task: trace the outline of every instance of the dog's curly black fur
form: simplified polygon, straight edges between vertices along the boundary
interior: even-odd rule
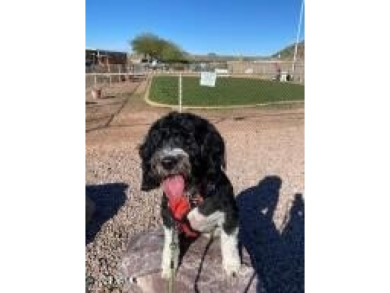
[[[201,194],[204,200],[197,208],[198,215],[214,218],[216,214],[222,215],[220,224],[225,237],[235,237],[238,232],[238,211],[231,183],[225,173],[226,165],[225,145],[222,137],[215,127],[207,120],[191,113],[184,113],[172,112],[153,123],[139,149],[139,154],[142,160],[142,180],[141,189],[145,192],[159,187],[164,177],[180,173],[185,179],[185,191],[190,198],[192,194]],[[171,229],[174,222],[168,206],[167,196],[163,194],[161,212],[165,229]],[[169,169],[166,162],[168,157]],[[199,230],[201,232],[209,232]]]
[[[226,169],[225,154],[225,147],[224,142],[221,136],[214,126],[206,120],[193,114],[172,112],[168,115],[156,121],[151,127],[148,134],[140,148],[140,155],[142,159],[142,169],[143,173],[142,184],[142,190],[147,191],[158,187],[160,183],[151,170],[151,157],[155,152],[168,144],[172,146],[181,148],[188,153],[191,161],[192,171],[192,177],[199,179],[205,176],[213,181],[221,172],[221,168]]]

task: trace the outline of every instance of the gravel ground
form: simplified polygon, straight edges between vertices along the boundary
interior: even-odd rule
[[[128,237],[138,232],[147,230],[161,225],[159,205],[160,201],[160,191],[145,193],[140,191],[140,162],[137,152],[137,148],[151,123],[167,111],[166,109],[152,109],[142,101],[142,94],[145,89],[145,83],[130,83],[122,85],[119,92],[113,91],[113,98],[100,100],[86,106],[86,193],[96,202],[96,214],[87,229],[86,260],[86,275],[89,292],[121,292],[121,286],[116,284],[110,278],[115,278],[121,254],[125,249]],[[287,107],[214,111],[193,111],[207,118],[214,123],[224,137],[227,147],[228,175],[233,184],[236,194],[244,196],[252,188],[262,188],[261,182],[265,183],[270,178],[278,178],[281,182],[280,189],[274,190],[276,202],[270,214],[273,227],[281,233],[288,225],[291,206],[295,198],[304,192],[304,106]]]

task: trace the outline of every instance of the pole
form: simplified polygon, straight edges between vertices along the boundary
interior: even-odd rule
[[[182,110],[182,75],[180,72],[179,77],[179,111],[181,114]]]
[[[297,56],[298,44],[300,33],[302,20],[304,4],[304,0],[302,0],[301,5],[301,7],[299,21],[295,46],[293,61],[292,68],[292,75],[294,75],[295,67],[296,58]]]
[[[111,67],[109,61],[109,57],[107,53],[106,65],[107,63],[108,72],[111,73]],[[111,88],[112,82],[112,77],[113,76],[109,75],[109,84]]]

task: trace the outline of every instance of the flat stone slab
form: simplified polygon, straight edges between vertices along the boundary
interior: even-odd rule
[[[256,292],[256,288],[259,284],[254,270],[251,265],[250,257],[244,249],[242,255],[242,264],[238,276],[234,278],[228,278],[225,274],[222,267],[222,260],[219,237],[214,238],[211,242],[206,236],[201,236],[193,242],[185,253],[182,259],[175,278],[175,292]],[[129,241],[127,250],[122,258],[121,271],[124,282],[124,292],[145,293],[159,292],[160,293],[167,292],[168,285],[168,281],[161,278],[161,262],[164,239],[163,229],[138,234],[132,237]]]

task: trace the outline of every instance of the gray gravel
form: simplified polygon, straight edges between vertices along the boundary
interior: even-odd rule
[[[167,111],[162,109],[154,110],[142,104],[140,96],[134,95],[109,126],[86,134],[86,193],[96,202],[96,211],[91,223],[87,228],[86,263],[86,277],[90,292],[120,292],[121,286],[115,280],[121,255],[126,248],[127,239],[132,235],[161,225],[160,210],[160,191],[145,193],[140,191],[140,163],[137,152],[137,148],[152,121]],[[215,123],[225,139],[227,147],[228,167],[227,172],[237,194],[255,186],[267,176],[278,176],[282,182],[275,210],[272,216],[273,224],[278,231],[282,232],[289,220],[289,211],[296,194],[303,194],[304,188],[304,110],[302,106],[278,109],[255,109],[200,112]],[[96,106],[92,112],[87,106],[87,115],[89,119],[96,111]]]

